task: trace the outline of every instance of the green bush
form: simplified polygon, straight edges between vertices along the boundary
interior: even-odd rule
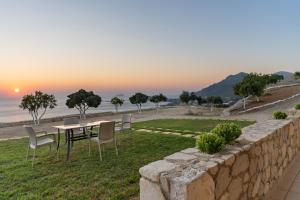
[[[286,119],[287,118],[287,114],[284,112],[277,111],[273,113],[273,117],[276,119]]]
[[[296,110],[300,110],[300,104],[297,104],[295,107]]]
[[[223,138],[224,138],[226,144],[230,143],[231,142],[240,136],[242,132],[240,127],[237,125],[233,123],[220,123],[222,124],[218,124],[212,131],[212,133],[214,133]]]
[[[221,151],[224,148],[225,142],[223,138],[218,136],[218,135],[211,133],[204,133],[200,135],[199,135],[196,140],[196,147],[203,152],[205,152],[211,154]]]

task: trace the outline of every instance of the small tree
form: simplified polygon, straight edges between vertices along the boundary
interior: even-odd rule
[[[180,100],[181,102],[186,104],[187,106],[190,100],[190,95],[188,91],[183,91],[180,96]]]
[[[266,74],[268,75],[262,75],[262,78],[265,79],[267,85],[271,84],[275,84],[280,81],[284,79],[284,76],[276,74],[270,74],[272,75]]]
[[[56,100],[54,95],[49,95],[40,91],[36,91],[35,94],[33,94],[25,95],[22,99],[21,104],[18,106],[24,110],[28,110],[32,118],[35,125],[39,125],[40,123],[40,121],[45,114],[48,108],[49,109],[53,109],[57,105]]]
[[[124,101],[124,100],[118,97],[113,97],[111,100],[111,105],[112,103],[115,107],[116,113],[118,112],[118,108],[123,105]]]
[[[197,99],[197,103],[199,106],[206,102],[206,100],[200,96],[197,96],[196,101]]]
[[[101,97],[93,93],[92,91],[88,92],[82,89],[78,90],[80,91],[74,93],[67,96],[68,98],[66,102],[67,107],[70,108],[76,108],[80,113],[80,118],[82,119],[86,119],[86,111],[91,107],[97,108],[101,103],[102,100]]]
[[[167,97],[162,94],[158,94],[160,95],[155,95],[151,97],[150,98],[150,102],[154,103],[156,107],[157,111],[159,107],[161,102],[165,102],[167,101]]]
[[[294,73],[294,77],[296,80],[300,79],[300,71]]]
[[[190,95],[190,101],[192,105],[193,105],[196,100],[197,100],[197,96],[195,92],[191,92]]]
[[[216,105],[224,103],[223,102],[222,98],[218,96],[210,96],[208,97],[207,98],[207,102],[209,103],[211,110],[210,108],[211,112],[213,111],[213,107]]]
[[[136,93],[130,97],[129,100],[132,103],[130,104],[135,104],[137,107],[138,108],[138,112],[141,112],[142,110],[142,104],[147,102],[149,97],[146,95],[142,93]]]
[[[234,93],[239,96],[242,96],[244,100],[244,110],[246,106],[246,98],[251,95],[256,97],[256,100],[259,101],[259,97],[262,96],[267,85],[268,84],[273,81],[269,78],[269,76],[257,74],[256,73],[253,73],[249,74],[239,83],[234,86]],[[274,79],[279,79],[279,77],[278,77]]]

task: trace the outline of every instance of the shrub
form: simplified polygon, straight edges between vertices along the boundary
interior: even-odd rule
[[[199,135],[196,140],[196,144],[197,148],[203,152],[205,152],[211,154],[221,151],[224,148],[225,142],[223,138],[218,136],[218,135],[211,133],[204,133],[200,135]]]
[[[223,138],[224,138],[226,144],[230,143],[231,142],[240,136],[242,132],[240,127],[237,125],[233,123],[220,123],[222,124],[218,124],[212,131],[212,133],[214,133]]]
[[[297,104],[295,107],[296,110],[300,110],[300,104]]]
[[[273,117],[276,119],[286,119],[287,118],[287,114],[284,112],[276,111],[278,112],[274,112],[273,115]]]

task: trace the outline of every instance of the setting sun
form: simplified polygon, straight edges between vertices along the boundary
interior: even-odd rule
[[[14,91],[15,93],[19,93],[20,91],[20,89],[19,88],[15,88]]]

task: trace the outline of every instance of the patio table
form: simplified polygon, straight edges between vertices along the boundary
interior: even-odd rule
[[[58,136],[57,149],[57,151],[60,145],[60,138],[61,130],[63,130],[64,131],[66,135],[67,151],[67,159],[68,161],[70,156],[71,144],[75,141],[86,139],[88,139],[89,136],[86,133],[86,129],[89,128],[93,129],[94,126],[99,126],[101,123],[108,122],[110,121],[99,121],[76,124],[68,125],[63,125],[53,126],[54,129],[55,127],[58,131]],[[75,135],[74,137],[73,130],[74,129],[80,129],[78,128],[82,128],[84,133],[85,134],[77,136]]]

